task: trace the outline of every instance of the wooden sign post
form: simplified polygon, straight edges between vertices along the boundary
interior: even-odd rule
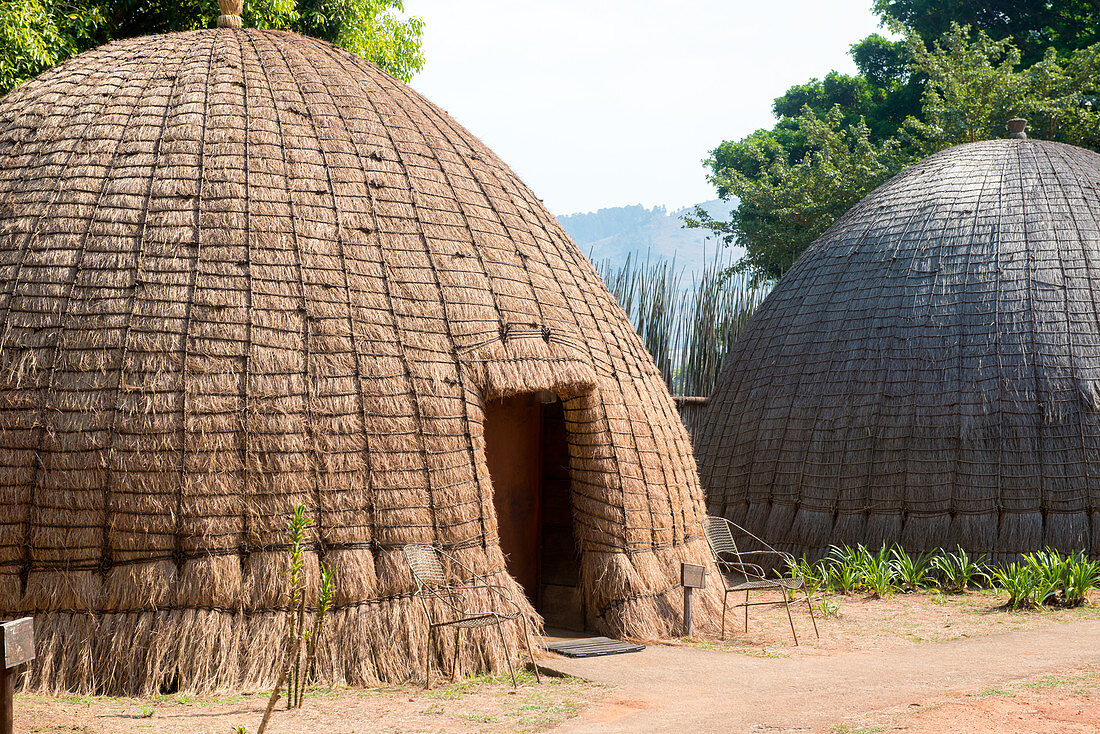
[[[684,637],[692,637],[692,588],[705,588],[705,567],[701,565],[681,563],[681,581],[684,588]]]
[[[26,617],[0,625],[0,734],[14,734],[14,717],[13,704],[15,669],[19,666],[33,660],[35,655],[34,648],[33,617]]]

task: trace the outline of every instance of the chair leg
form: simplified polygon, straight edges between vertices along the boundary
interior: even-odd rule
[[[541,684],[541,677],[537,663],[533,655],[533,653],[528,625],[526,618],[521,615],[520,619],[530,661],[536,676],[536,682]]]
[[[518,688],[518,684],[515,675],[514,669],[511,658],[503,633],[502,626],[499,622],[496,625],[506,657],[506,659],[514,688]]]
[[[455,628],[455,650],[452,668],[452,682],[457,681],[457,670],[459,662],[460,639],[461,627],[457,626]]]
[[[791,614],[788,596],[786,592],[786,589],[781,587],[780,589],[786,609],[790,625],[794,639],[795,645],[798,646],[798,640],[796,631],[793,623],[793,619]]]
[[[745,596],[744,619],[744,630],[747,635],[748,629],[748,623],[749,601],[749,591],[745,591]]]
[[[728,592],[726,592],[723,597],[723,602],[721,624],[721,639],[725,641],[725,619],[727,606]]]
[[[429,626],[427,634],[425,666],[425,689],[430,691],[431,683],[431,650],[432,634],[435,628]]]
[[[804,585],[803,590],[806,596],[806,601],[815,632],[816,637],[819,639],[820,637],[816,623],[816,621],[812,607],[812,604],[809,592]]]

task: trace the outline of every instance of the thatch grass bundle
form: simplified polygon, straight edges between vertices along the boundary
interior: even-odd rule
[[[960,547],[1001,562],[1043,547],[1100,554],[1100,269],[1100,154],[1070,146],[1035,140],[999,140],[954,147],[909,168],[867,196],[812,245],[770,294],[734,347],[710,402],[695,446],[710,508],[795,553],[819,556],[831,545],[902,545],[911,552]]]
[[[0,617],[35,614],[40,646],[31,685],[82,691],[149,693],[168,687],[197,691],[270,685],[286,652],[286,519],[301,504],[312,519],[303,587],[315,590],[319,561],[333,571],[336,596],[313,672],[324,682],[358,684],[409,679],[423,669],[425,622],[399,547],[408,542],[436,542],[522,598],[500,552],[482,426],[485,400],[539,390],[555,391],[564,401],[582,585],[603,631],[636,637],[667,636],[679,627],[679,561],[706,558],[701,529],[703,502],[686,433],[652,360],[592,267],[537,199],[491,151],[430,102],[360,59],[321,41],[276,32],[222,29],[125,40],[81,55],[0,99],[0,544]],[[506,653],[492,635],[468,635],[459,658],[462,671],[497,669]],[[442,640],[440,662],[453,654]]]

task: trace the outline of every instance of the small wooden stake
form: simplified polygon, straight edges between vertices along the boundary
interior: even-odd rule
[[[684,636],[690,638],[692,634],[693,619],[692,618],[692,587],[684,587]]]

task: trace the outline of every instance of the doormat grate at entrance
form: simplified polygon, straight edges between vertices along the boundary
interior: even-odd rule
[[[604,637],[594,637],[562,641],[541,645],[546,649],[569,657],[578,658],[601,656],[643,651],[645,649],[644,645],[633,644]]]

